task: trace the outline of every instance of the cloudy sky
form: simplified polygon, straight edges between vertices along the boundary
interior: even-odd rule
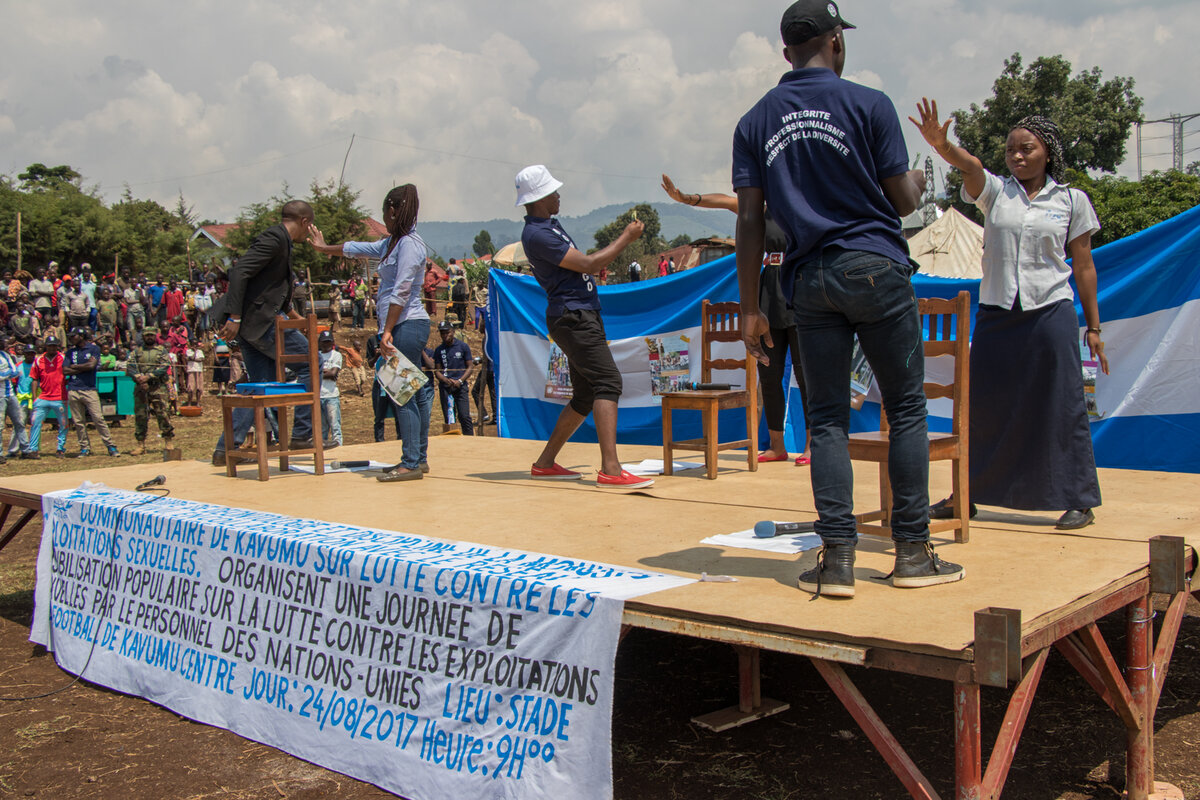
[[[513,175],[523,164],[545,162],[565,182],[563,214],[578,214],[609,202],[662,198],[657,174],[668,171],[685,190],[729,191],[730,134],[738,118],[785,70],[778,30],[783,0],[504,0],[197,1],[182,4],[131,0],[0,0],[5,22],[0,36],[0,172],[14,175],[32,162],[73,165],[111,201],[129,184],[134,194],[173,206],[180,191],[200,216],[230,221],[244,205],[271,196],[285,182],[301,196],[312,179],[336,180],[354,133],[344,177],[373,211],[391,186],[410,181],[418,185],[424,220],[515,219]],[[1132,76],[1148,118],[1199,111],[1200,3],[1195,0],[844,0],[841,13],[859,29],[848,32],[847,77],[887,92],[905,115],[922,95],[935,96],[946,110],[985,100],[1006,56],[1064,55],[1077,70],[1098,65],[1106,76]],[[1147,126],[1145,153],[1170,153],[1169,126]],[[1187,147],[1200,147],[1199,118],[1188,127]],[[1168,167],[1170,156],[1146,157],[1146,169]],[[926,151],[907,121],[910,153]],[[1123,173],[1133,175],[1132,149]]]

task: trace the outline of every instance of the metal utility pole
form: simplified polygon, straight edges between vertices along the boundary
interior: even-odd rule
[[[1144,121],[1136,124],[1137,172],[1139,182],[1143,177],[1142,158],[1142,126],[1147,124],[1168,123],[1172,126],[1171,138],[1172,142],[1172,168],[1182,172],[1184,168],[1184,124],[1200,116],[1200,112],[1188,114],[1172,114],[1165,118]]]
[[[924,201],[923,216],[923,225],[927,227],[937,220],[936,207],[934,201],[934,174],[932,158],[927,156],[924,167],[926,187],[926,193]]]

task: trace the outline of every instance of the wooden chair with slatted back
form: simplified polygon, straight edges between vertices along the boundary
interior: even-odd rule
[[[759,412],[758,395],[757,361],[747,353],[744,359],[714,359],[712,355],[713,342],[728,342],[743,347],[739,304],[735,302],[713,303],[703,300],[702,305],[701,348],[701,383],[711,383],[713,370],[743,370],[745,374],[743,387],[726,390],[696,390],[673,392],[662,395],[664,475],[673,475],[673,449],[704,452],[708,479],[716,479],[718,466],[717,453],[722,450],[746,448],[749,471],[756,471],[758,466],[757,425]],[[720,443],[718,433],[719,412],[725,408],[746,408],[747,439]],[[676,410],[699,410],[702,416],[702,438],[673,441],[671,413]]]
[[[930,461],[951,460],[954,518],[930,521],[930,534],[954,529],[956,542],[966,542],[969,538],[969,509],[970,505],[968,471],[970,294],[963,290],[953,299],[922,298],[918,301],[924,339],[925,357],[949,356],[954,359],[953,380],[947,384],[926,382],[924,386],[927,399],[950,398],[952,403],[951,431],[946,433],[929,432]],[[888,472],[888,427],[885,410],[881,410],[881,430],[873,432],[852,434],[849,438],[850,459],[879,463],[880,481],[880,510],[857,515],[859,533],[891,536],[890,520],[892,495]]]
[[[314,455],[315,474],[324,475],[323,438],[320,403],[320,373],[317,341],[318,337],[317,317],[312,313],[305,317],[297,319],[278,318],[276,322],[275,341],[276,381],[284,382],[287,364],[308,363],[312,391],[273,395],[232,395],[221,398],[225,433],[227,477],[237,477],[236,467],[240,461],[257,461],[259,481],[269,480],[268,461],[278,455],[280,472],[289,470],[289,456]],[[288,408],[309,405],[312,410],[313,447],[302,449],[289,450],[290,442]],[[231,446],[234,440],[231,410],[238,407],[251,409],[256,417],[254,422],[256,450],[253,454],[239,452]],[[301,330],[308,340],[308,354],[288,354],[284,352],[284,338],[286,330]],[[272,452],[267,451],[267,435],[269,430],[264,412],[268,408],[275,408],[279,434],[279,450]]]

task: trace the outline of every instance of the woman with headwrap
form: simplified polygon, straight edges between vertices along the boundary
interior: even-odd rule
[[[1083,390],[1078,324],[1070,280],[1074,276],[1086,322],[1086,344],[1105,374],[1109,372],[1101,336],[1096,273],[1091,253],[1091,236],[1101,227],[1086,193],[1067,186],[1060,129],[1043,116],[1025,117],[1010,130],[1006,143],[1006,164],[1012,176],[1003,179],[988,172],[978,158],[947,140],[948,121],[940,123],[936,104],[924,99],[918,106],[919,120],[910,117],[928,143],[963,176],[962,199],[976,205],[985,216],[983,274],[970,358],[969,427],[970,499],[981,504],[1026,510],[1065,510],[1056,526],[1064,531],[1083,527],[1094,521],[1093,510],[1101,501]],[[948,498],[930,507],[933,518],[951,517],[953,500]]]

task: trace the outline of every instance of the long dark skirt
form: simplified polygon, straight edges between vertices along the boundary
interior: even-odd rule
[[[1015,509],[1053,511],[1099,507],[1101,500],[1083,391],[1077,320],[1072,302],[1065,300],[1033,311],[1011,310],[981,305],[978,310],[970,357],[970,499],[978,503]]]

